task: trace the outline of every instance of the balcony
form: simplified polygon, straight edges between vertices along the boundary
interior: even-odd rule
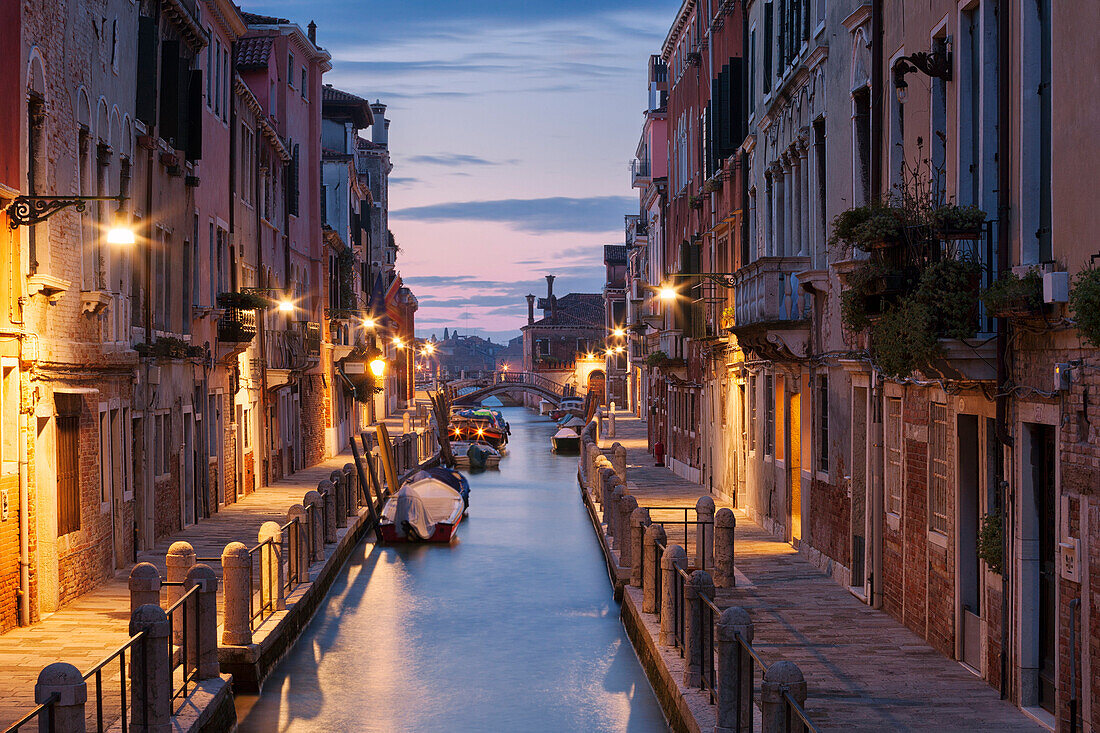
[[[227,308],[218,323],[218,340],[223,343],[238,344],[246,344],[252,341],[257,334],[256,317],[256,311],[234,308]]]
[[[669,366],[683,365],[685,359],[684,336],[682,332],[678,330],[667,330],[660,332],[658,339],[658,350],[664,353],[669,361]]]
[[[735,302],[733,324],[728,328],[742,344],[770,358],[803,358],[809,353],[810,297],[800,288],[798,274],[810,268],[809,257],[763,257],[737,271],[735,275]]]
[[[316,359],[320,357],[321,334],[320,323],[311,321],[300,321],[295,323],[295,331],[300,342],[302,350],[306,356],[312,359]]]
[[[651,181],[651,167],[649,159],[640,160],[636,159],[631,162],[632,187],[636,188],[648,185]]]

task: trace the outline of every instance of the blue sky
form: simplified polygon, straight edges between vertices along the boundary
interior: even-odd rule
[[[333,54],[333,67],[324,80],[348,91],[389,104],[390,144],[394,165],[391,181],[391,227],[400,246],[399,269],[419,299],[418,335],[441,334],[445,325],[500,339],[516,335],[526,319],[525,293],[545,293],[544,274],[556,274],[555,292],[597,291],[602,283],[602,244],[622,243],[623,215],[637,209],[628,169],[638,139],[646,95],[647,57],[658,50],[680,0],[487,0],[468,2],[362,0],[245,0],[244,9],[290,18],[304,27],[311,19],[318,23],[318,42]]]

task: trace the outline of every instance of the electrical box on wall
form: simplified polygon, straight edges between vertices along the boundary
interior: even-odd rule
[[[1064,391],[1070,389],[1071,383],[1071,365],[1068,363],[1056,363],[1054,366],[1054,391]]]
[[[1069,299],[1069,272],[1047,272],[1042,274],[1043,292],[1043,301],[1046,303],[1066,303]]]

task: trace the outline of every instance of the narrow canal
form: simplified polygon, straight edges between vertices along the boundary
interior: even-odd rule
[[[667,731],[663,715],[620,622],[602,555],[576,488],[576,456],[555,456],[549,449],[554,423],[520,407],[504,411],[513,432],[500,469],[472,474],[470,509],[452,546],[379,546],[362,542],[332,588],[326,602],[291,651],[267,681],[261,697],[237,698],[241,731]]]

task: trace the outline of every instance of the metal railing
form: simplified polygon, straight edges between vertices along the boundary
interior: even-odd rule
[[[296,517],[280,527],[284,542],[283,560],[287,569],[284,582],[284,590],[288,595],[303,582],[300,565],[302,534],[301,522]]]
[[[37,729],[42,730],[43,726],[48,733],[55,733],[54,714],[54,706],[60,698],[60,694],[55,692],[50,695],[47,700],[40,704],[23,717],[5,729],[4,733],[18,733],[23,726],[35,720]]]
[[[169,638],[172,644],[170,657],[171,699],[186,698],[193,682],[197,686],[198,667],[197,650],[197,639],[190,638],[198,633],[199,625],[198,585],[196,583],[165,610],[169,627]],[[167,582],[162,582],[162,587],[185,586],[184,582]],[[188,601],[192,601],[192,610],[187,609]],[[189,658],[193,653],[196,658],[192,660]],[[179,681],[177,685],[177,669],[179,673]],[[177,628],[181,633],[176,634]]]
[[[127,731],[130,723],[127,702],[127,681],[129,676],[126,658],[126,652],[139,642],[143,641],[145,632],[143,631],[132,636],[123,644],[97,664],[82,677],[86,682],[94,678],[96,708],[95,709],[95,729],[98,733],[102,733],[113,724],[110,719],[105,719],[104,710],[104,689],[103,670],[117,658],[119,663],[119,679],[120,715],[119,722],[123,733]],[[143,718],[142,725],[147,727],[148,710],[143,708]],[[142,647],[142,653],[146,652],[143,642]]]
[[[276,556],[274,539],[268,538],[249,549],[249,613],[250,625],[253,631],[267,618],[275,613],[277,609],[278,565],[273,561]],[[254,582],[258,579],[259,583]]]
[[[700,520],[695,507],[660,507],[648,506],[651,523],[662,525],[666,530],[667,544],[681,544],[689,553],[689,565],[697,560],[697,549],[701,543],[705,546],[708,540],[713,544],[714,532],[713,520]],[[705,551],[692,569],[710,570],[706,563]],[[689,513],[695,514],[695,518],[691,519]],[[670,516],[675,518],[665,518]]]

